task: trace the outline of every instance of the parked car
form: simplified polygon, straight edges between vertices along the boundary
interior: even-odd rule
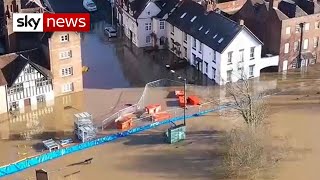
[[[104,31],[106,35],[110,38],[112,37],[116,37],[117,35],[117,33],[116,29],[110,26],[111,27],[105,27]]]
[[[83,4],[84,8],[90,12],[92,12],[97,11],[97,7],[95,3],[91,0],[83,0]]]

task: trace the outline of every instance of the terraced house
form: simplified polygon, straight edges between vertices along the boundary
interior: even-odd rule
[[[232,18],[236,20],[243,19],[246,26],[260,38],[264,42],[263,51],[266,54],[278,54],[280,60],[278,70],[281,71],[307,66],[319,62],[320,52],[319,44],[320,40],[320,4],[315,0],[269,0],[269,2],[261,0],[248,0],[238,13],[236,13]]]

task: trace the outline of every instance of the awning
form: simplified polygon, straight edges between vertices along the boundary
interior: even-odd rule
[[[304,60],[309,59],[314,59],[315,58],[313,54],[310,52],[305,52],[301,54],[302,59],[306,59]]]

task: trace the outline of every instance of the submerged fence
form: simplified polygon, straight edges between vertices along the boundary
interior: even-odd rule
[[[0,167],[0,177],[2,177],[22,171],[26,169],[46,162],[55,159],[83,150],[99,145],[113,141],[122,137],[125,137],[140,132],[157,127],[158,126],[171,123],[177,121],[182,120],[185,116],[180,116],[158,122],[152,123],[147,125],[134,128],[127,131],[116,133],[90,141],[76,145],[68,147],[54,151],[42,154],[38,156],[32,157],[7,165]],[[186,119],[188,119],[206,114],[210,112],[221,111],[219,110],[224,110],[231,107],[231,104],[225,104],[213,109],[210,109],[195,113],[186,115]]]

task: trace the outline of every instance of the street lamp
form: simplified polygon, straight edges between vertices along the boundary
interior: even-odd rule
[[[184,118],[184,127],[186,124],[186,109],[187,105],[186,107],[187,103],[186,93],[187,87],[187,79],[185,78],[183,79],[184,83],[184,116],[183,114]],[[170,70],[171,73],[174,74],[175,74],[175,71],[174,70]],[[183,78],[179,75],[177,78],[180,80]],[[166,65],[167,68],[171,66],[167,65]]]

